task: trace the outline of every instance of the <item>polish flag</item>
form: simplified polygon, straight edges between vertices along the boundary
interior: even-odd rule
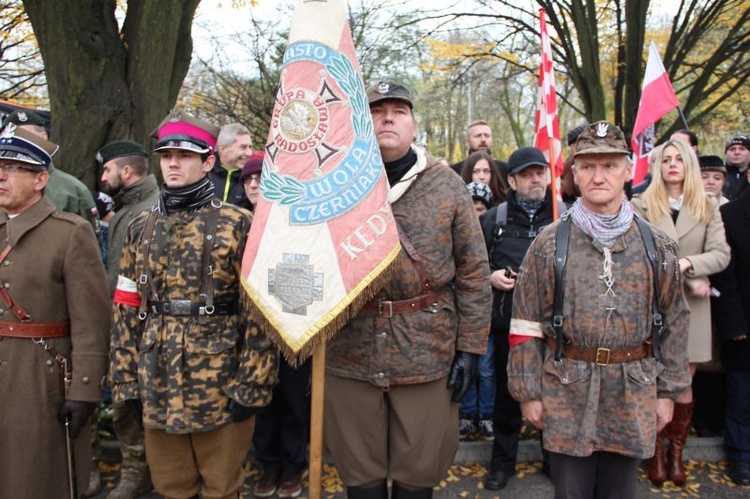
[[[550,166],[552,195],[556,198],[558,189],[557,180],[563,173],[562,149],[557,105],[552,53],[550,40],[547,30],[544,8],[539,10],[542,54],[542,60],[540,68],[538,84],[538,100],[535,121],[535,147],[543,153]],[[558,218],[557,203],[553,204],[554,218]]]
[[[648,171],[648,156],[654,145],[654,124],[670,111],[678,107],[679,103],[653,40],[650,45],[648,58],[638,110],[632,135],[633,160],[634,164],[633,175],[633,186],[643,181]]]

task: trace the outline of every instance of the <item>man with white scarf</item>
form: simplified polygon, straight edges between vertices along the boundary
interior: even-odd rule
[[[517,281],[509,339],[511,349],[508,368],[510,394],[520,402],[525,421],[543,430],[543,445],[550,453],[550,467],[556,498],[603,497],[634,498],[639,461],[653,455],[657,431],[671,420],[675,399],[690,380],[687,362],[687,330],[689,313],[682,291],[675,243],[657,229],[635,218],[633,209],[624,196],[624,186],[633,173],[626,141],[618,127],[605,122],[590,124],[578,138],[573,175],[582,196],[561,219],[547,227],[531,245],[522,264]],[[566,262],[559,280],[561,311],[556,312],[555,260]],[[558,232],[568,231],[567,250],[556,255]],[[654,327],[660,313],[664,327]]]

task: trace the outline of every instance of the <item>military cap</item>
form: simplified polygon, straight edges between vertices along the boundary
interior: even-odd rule
[[[512,153],[508,160],[508,175],[514,175],[531,166],[540,166],[546,168],[548,167],[548,162],[541,151],[535,147],[526,146],[518,149]]]
[[[148,156],[142,145],[133,141],[127,140],[118,140],[109,143],[100,149],[96,154],[96,159],[100,164],[104,164],[116,158],[130,156],[141,156],[146,157]]]
[[[740,145],[744,147],[750,151],[750,136],[743,134],[739,134],[730,138],[726,143],[725,148],[725,153],[732,145]]]
[[[576,141],[576,149],[575,158],[582,155],[599,154],[622,154],[629,155],[630,153],[624,134],[618,127],[605,121],[599,121],[588,125],[581,133]]]
[[[15,110],[6,116],[2,123],[2,128],[11,123],[22,126],[23,125],[35,125],[45,127],[47,122],[38,114],[29,110]]]
[[[410,108],[413,108],[413,98],[410,91],[405,86],[391,82],[385,81],[380,81],[371,87],[367,92],[368,103],[371,105],[377,102],[387,100],[401,100],[407,102]]]
[[[467,184],[467,188],[473,200],[477,200],[483,202],[488,209],[492,206],[492,193],[488,185],[484,183],[478,182],[472,182]]]
[[[21,128],[14,123],[10,123],[0,131],[0,158],[42,167],[47,170],[52,160],[52,157],[58,149],[58,145],[48,141],[37,135]]]
[[[216,140],[220,131],[219,127],[197,118],[185,112],[175,109],[169,113],[152,134],[158,140],[153,152],[157,152],[166,149],[180,149],[202,154],[215,152]]]
[[[701,155],[699,158],[699,163],[701,171],[719,171],[725,173],[726,175],[727,171],[723,161],[719,156],[713,155]]]
[[[242,169],[239,179],[242,184],[246,178],[252,175],[261,173],[265,153],[261,151],[252,154],[248,159]]]

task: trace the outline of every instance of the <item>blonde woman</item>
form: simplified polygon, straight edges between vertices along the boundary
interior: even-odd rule
[[[677,243],[680,269],[683,275],[684,291],[691,311],[689,332],[688,353],[691,376],[695,374],[696,364],[711,360],[711,323],[709,298],[712,290],[707,277],[724,269],[729,263],[730,249],[726,241],[723,224],[716,200],[705,192],[701,179],[698,159],[695,153],[688,145],[676,140],[670,140],[653,151],[652,182],[640,197],[632,200],[637,213],[662,230]],[[655,454],[649,463],[648,474],[650,481],[659,486],[668,478],[678,485],[685,485],[686,478],[682,462],[682,451],[691,422],[693,403],[692,389],[689,385],[676,399],[672,420],[658,435]],[[670,439],[666,460],[662,443],[664,438]]]

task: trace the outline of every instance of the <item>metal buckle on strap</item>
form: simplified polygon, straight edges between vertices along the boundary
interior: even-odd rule
[[[162,313],[166,315],[181,316],[187,316],[191,315],[191,308],[192,302],[189,300],[171,300],[163,302],[162,307]],[[158,314],[158,311],[154,306],[154,312]]]
[[[610,360],[610,349],[606,348],[597,348],[596,352],[595,363],[600,366],[605,366],[609,364]],[[606,356],[605,360],[601,360],[601,356]]]
[[[389,317],[387,318],[393,317],[393,301],[378,301],[378,315],[382,317]]]

